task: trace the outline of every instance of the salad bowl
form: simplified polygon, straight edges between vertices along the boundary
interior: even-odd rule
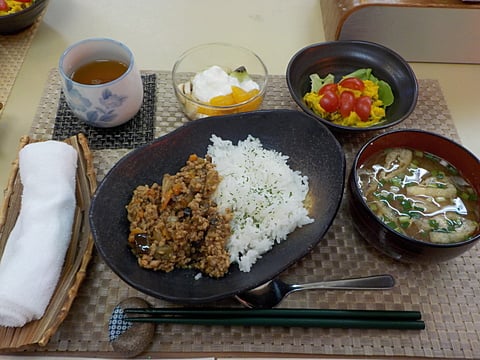
[[[35,21],[39,18],[47,6],[50,0],[35,0],[31,5],[23,10],[9,14],[5,15],[0,15],[0,35],[5,35],[14,34],[19,32],[33,25]]]
[[[346,40],[319,43],[308,46],[298,51],[291,59],[287,67],[286,76],[288,88],[293,99],[302,110],[311,115],[334,131],[341,132],[360,132],[384,129],[398,124],[407,118],[415,108],[418,96],[418,84],[415,74],[407,62],[398,54],[385,46],[365,41]],[[391,104],[385,107],[385,115],[383,119],[376,123],[366,126],[360,122],[355,125],[347,125],[335,123],[316,112],[304,101],[304,95],[312,91],[312,75],[320,79],[331,77],[334,83],[340,82],[344,76],[357,73],[369,74],[368,76],[384,84],[391,89]]]

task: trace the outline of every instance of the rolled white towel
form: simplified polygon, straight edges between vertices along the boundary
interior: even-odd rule
[[[19,153],[19,165],[20,177],[23,187],[20,212],[14,227],[9,236],[0,264],[0,326],[20,327],[31,321],[42,317],[57,285],[70,240],[76,203],[75,190],[77,159],[77,152],[73,147],[63,142],[54,141],[27,144]]]

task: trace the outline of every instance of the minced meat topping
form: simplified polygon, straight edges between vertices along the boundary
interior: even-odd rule
[[[134,190],[132,198],[127,208],[130,231],[128,242],[133,252],[137,256],[139,265],[144,268],[169,272],[176,268],[194,268],[211,277],[218,278],[226,274],[230,265],[230,256],[226,248],[226,244],[231,234],[229,222],[232,216],[229,210],[224,214],[219,213],[217,206],[211,199],[212,195],[220,182],[220,177],[210,157],[202,158],[192,153],[184,167],[175,175],[165,174],[161,185],[157,184],[139,186]]]

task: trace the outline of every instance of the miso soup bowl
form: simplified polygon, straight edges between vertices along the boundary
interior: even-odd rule
[[[379,251],[401,262],[426,264],[446,261],[454,258],[464,253],[477,243],[480,238],[479,232],[468,240],[462,242],[447,244],[436,244],[418,240],[402,235],[389,227],[372,212],[365,202],[358,184],[358,170],[365,161],[373,155],[388,148],[397,147],[406,147],[430,153],[444,159],[456,168],[459,172],[474,188],[480,195],[480,160],[468,150],[450,139],[434,133],[418,130],[398,130],[381,134],[368,141],[359,151],[355,157],[348,181],[349,205],[355,228],[364,239]],[[480,207],[480,202],[477,198],[477,207]]]
[[[93,127],[106,128],[114,127],[124,124],[133,118],[140,109],[143,101],[143,85],[140,72],[136,65],[132,51],[124,43],[108,38],[89,38],[78,42],[68,47],[59,59],[59,70],[62,82],[62,88],[67,104],[78,119]],[[80,83],[72,80],[72,74],[80,67],[96,60],[110,60],[122,62],[128,66],[126,72],[112,81],[96,85]]]

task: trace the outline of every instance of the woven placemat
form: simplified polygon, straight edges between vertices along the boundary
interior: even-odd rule
[[[43,13],[32,26],[16,34],[8,35],[0,35],[0,57],[1,61],[0,72],[0,103],[6,104],[17,75],[24,61],[27,51],[43,17]]]
[[[291,294],[281,307],[311,308],[391,310],[420,310],[427,325],[424,331],[256,327],[173,325],[158,326],[155,338],[146,355],[157,356],[200,354],[267,353],[274,357],[279,354],[377,356],[421,356],[433,358],[478,358],[480,351],[480,274],[480,247],[474,248],[462,256],[448,262],[429,266],[400,264],[376,251],[355,233],[347,207],[348,195],[346,193],[337,217],[321,243],[308,255],[281,276],[289,282],[305,282],[388,273],[396,278],[398,286],[388,291],[313,291]],[[26,349],[44,355],[55,354],[107,356],[112,349],[108,341],[108,320],[116,304],[127,297],[140,296],[156,306],[170,306],[166,302],[143,295],[127,285],[110,270],[95,252],[86,278],[67,318],[46,347]],[[420,80],[418,105],[410,117],[396,128],[419,128],[439,133],[458,141],[458,136],[437,80]],[[187,122],[174,98],[169,72],[157,72],[157,98],[155,136],[160,136]],[[58,75],[52,72],[31,130],[33,136],[44,138],[51,137],[59,95]],[[262,108],[297,108],[290,96],[283,76],[271,76],[269,88]],[[126,149],[108,150],[94,150],[96,171],[100,180],[114,163],[130,150]],[[363,135],[339,135],[350,168],[355,153],[374,133]],[[225,300],[213,305],[231,306],[237,305],[233,300]]]
[[[152,141],[154,137],[154,121],[156,101],[156,74],[142,74],[142,78],[144,93],[142,105],[138,113],[130,120],[125,124],[112,128],[100,128],[90,126],[78,119],[73,113],[66,102],[63,90],[61,93],[54,126],[52,138],[55,140],[63,140],[82,132],[88,138],[90,149],[110,149],[127,148],[132,149],[148,143]]]

